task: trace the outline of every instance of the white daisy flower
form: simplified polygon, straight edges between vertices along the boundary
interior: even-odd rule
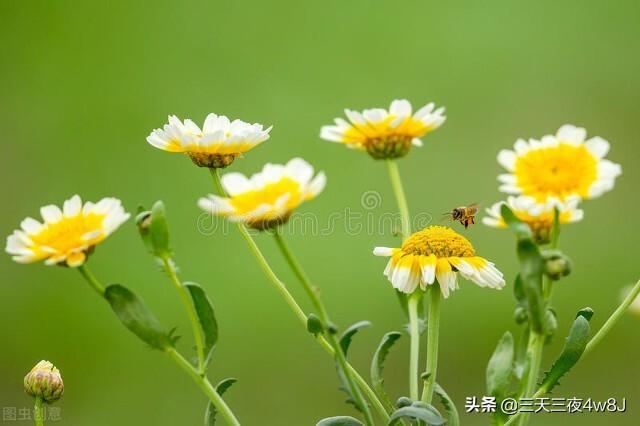
[[[21,229],[15,230],[7,239],[6,250],[17,263],[28,263],[44,260],[46,265],[63,264],[72,267],[76,267],[83,264],[95,245],[101,242],[130,217],[124,210],[119,199],[113,198],[104,198],[97,203],[87,202],[83,204],[79,196],[75,195],[63,203],[62,209],[55,205],[48,205],[41,208],[42,223],[30,217],[23,220],[21,224]]]
[[[169,116],[168,123],[164,125],[163,129],[155,129],[147,138],[148,143],[161,150],[188,154],[195,164],[202,167],[217,168],[226,167],[238,156],[268,139],[272,126],[264,130],[263,125],[257,123],[251,124],[238,119],[231,121],[227,116],[211,113],[206,117],[202,129],[192,121],[186,118],[183,122],[174,115]]]
[[[199,207],[207,212],[226,217],[231,220],[244,223],[256,229],[265,229],[272,228],[286,221],[293,210],[305,201],[313,199],[324,189],[326,182],[326,175],[320,171],[314,178],[314,170],[312,166],[301,158],[294,158],[285,165],[267,163],[261,171],[248,178],[240,173],[228,173],[222,176],[222,184],[229,197],[211,195],[198,201]]]
[[[543,203],[536,202],[534,198],[527,196],[508,196],[506,203],[507,205],[518,219],[528,224],[532,231],[537,242],[542,243],[549,243],[551,230],[553,226],[554,214],[554,210],[557,206],[559,213],[558,219],[560,224],[564,224],[576,222],[582,220],[584,215],[583,210],[577,208],[580,200],[576,195],[564,201],[551,198]],[[495,203],[490,207],[486,209],[488,216],[482,217],[482,222],[486,225],[498,228],[506,228],[507,226],[502,217],[501,208],[505,201]]]
[[[481,257],[477,256],[474,248],[468,240],[448,227],[438,226],[430,226],[408,237],[400,248],[376,247],[372,253],[377,256],[391,257],[383,273],[396,289],[404,293],[412,293],[419,287],[423,290],[437,280],[444,297],[448,297],[451,291],[458,290],[457,273],[483,287],[501,289],[506,285],[503,275],[492,263]]]
[[[394,100],[391,104],[389,110],[381,108],[367,109],[362,112],[345,109],[345,114],[349,121],[339,118],[334,119],[336,125],[328,125],[321,128],[320,137],[326,140],[345,144],[347,147],[365,150],[373,157],[377,159],[402,157],[409,152],[411,145],[421,146],[422,142],[419,138],[436,129],[446,120],[443,107],[436,109],[433,103],[428,104],[412,114],[412,107],[408,100]]]
[[[563,201],[575,196],[585,199],[595,198],[612,189],[616,178],[621,174],[621,166],[604,158],[609,150],[609,143],[598,136],[587,139],[586,129],[564,124],[555,135],[544,136],[541,140],[518,140],[514,146],[514,150],[501,150],[498,155],[498,161],[509,173],[497,176],[501,184],[500,191],[510,194],[520,194],[532,197],[537,201],[543,203],[550,199]]]

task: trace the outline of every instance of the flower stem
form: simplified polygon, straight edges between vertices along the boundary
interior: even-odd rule
[[[238,426],[241,425],[233,413],[213,387],[207,378],[197,370],[181,355],[172,347],[168,347],[164,352],[195,381],[211,402],[218,410],[225,419],[229,425]],[[98,292],[106,302],[104,288],[84,264],[83,265],[78,268],[83,276]]]
[[[102,297],[104,297],[105,289],[98,281],[92,273],[87,267],[86,264],[81,264],[77,269],[94,290]]]
[[[280,233],[276,230],[273,234],[278,246],[289,265],[302,284],[304,289],[308,295],[317,311],[325,329],[327,338],[335,353],[336,360],[344,373],[350,392],[354,397],[356,404],[362,408],[367,424],[373,425],[373,420],[367,403],[362,396],[358,387],[355,382],[353,377],[347,366],[346,356],[339,344],[334,333],[328,330],[330,322],[327,311],[321,300],[316,287],[310,281],[297,259],[293,254],[288,245]]]
[[[410,349],[409,372],[410,398],[415,401],[419,399],[419,389],[418,391],[419,375],[418,370],[420,347],[420,337],[418,311],[418,306],[420,301],[421,295],[420,291],[416,291],[408,299],[409,326],[410,328]]]
[[[623,301],[598,331],[590,340],[586,346],[582,356],[583,356],[590,352],[609,332],[617,323],[629,307],[640,293],[640,279],[628,294]]]
[[[545,339],[544,335],[537,333],[532,330],[529,336],[529,341],[527,351],[527,360],[528,368],[522,398],[532,398],[535,392],[539,371],[541,366],[542,354]],[[523,426],[527,424],[529,416],[529,412],[523,412],[520,418],[519,424]]]
[[[43,401],[42,397],[37,396],[35,399],[34,412],[34,416],[35,426],[44,426],[44,418]]]
[[[186,311],[190,322],[195,343],[198,362],[198,372],[201,376],[205,375],[205,357],[204,342],[199,319],[192,300],[187,288],[183,285],[178,276],[175,264],[169,256],[164,256],[160,258],[163,268],[168,275],[170,279],[177,291],[181,299]]]
[[[278,277],[271,268],[266,259],[244,225],[238,222],[237,227],[240,233],[247,243],[252,253],[270,282],[282,296],[288,305],[305,328],[307,327],[307,316],[290,293],[283,282]],[[381,417],[386,421],[389,419],[389,415],[375,393],[368,384],[356,370],[346,361],[346,369],[353,377],[358,385],[371,401]],[[335,350],[329,342],[322,336],[314,336],[315,341],[329,354],[334,358],[336,355]],[[214,184],[219,194],[223,196],[227,193],[222,186],[218,170],[216,169],[210,169]]]
[[[404,240],[411,234],[411,226],[410,215],[408,206],[397,164],[394,160],[390,159],[386,161],[388,171],[392,186],[398,206],[401,215],[402,227],[402,234]]]
[[[437,281],[431,286],[430,292],[427,329],[427,351],[426,372],[427,376],[424,383],[422,398],[423,402],[431,403],[433,395],[433,391],[436,379],[438,354],[439,326],[441,293]]]
[[[168,347],[165,351],[168,356],[191,377],[198,386],[209,399],[224,418],[227,424],[236,426],[241,425],[231,410],[209,381],[206,376],[201,375],[187,360],[172,347]]]

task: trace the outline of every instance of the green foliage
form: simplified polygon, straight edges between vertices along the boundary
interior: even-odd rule
[[[104,296],[119,319],[127,328],[147,344],[153,348],[161,350],[165,349],[173,345],[174,339],[167,333],[162,328],[155,316],[147,309],[139,298],[132,292],[124,286],[117,284],[107,286]]]
[[[159,257],[168,257],[171,253],[169,246],[169,232],[166,217],[164,205],[162,201],[158,201],[152,206],[149,228],[149,232],[152,249],[154,254]]]
[[[460,421],[458,412],[454,402],[441,386],[437,383],[434,383],[434,394],[439,397],[441,403],[444,407],[448,415],[447,424],[449,426],[460,426]]]
[[[346,329],[342,334],[339,341],[340,346],[346,357],[346,355],[350,346],[353,336],[361,329],[372,325],[369,321],[359,321]]]
[[[511,332],[505,332],[498,343],[488,363],[486,373],[487,393],[492,396],[501,397],[507,394],[513,372],[514,350],[514,341]]]
[[[363,423],[356,419],[352,417],[348,416],[337,416],[323,419],[318,422],[315,426],[363,426]]]
[[[391,402],[383,386],[384,382],[382,375],[385,361],[390,349],[402,335],[402,333],[396,331],[392,331],[384,335],[379,345],[374,354],[371,364],[370,371],[371,381],[376,393],[388,407],[391,407]]]
[[[560,356],[553,364],[550,370],[546,373],[541,385],[541,388],[544,393],[550,392],[558,383],[559,379],[567,373],[579,360],[589,340],[590,330],[589,320],[594,312],[589,307],[579,311],[566,339],[564,348]]]
[[[192,282],[185,282],[184,285],[189,292],[197,314],[201,331],[204,338],[205,365],[207,365],[211,360],[214,349],[218,339],[218,326],[213,306],[211,302],[203,289],[199,284]]]
[[[416,401],[410,406],[400,408],[391,414],[388,424],[390,426],[396,424],[400,419],[404,418],[415,421],[423,421],[432,426],[437,426],[445,424],[446,420],[441,415],[433,406],[421,401]]]
[[[542,293],[542,277],[544,270],[544,261],[538,248],[533,239],[531,231],[528,225],[517,218],[505,203],[501,208],[501,213],[503,218],[508,226],[515,234],[517,238],[517,252],[520,263],[520,272],[519,279],[521,280],[522,290],[527,300],[528,314],[532,330],[537,333],[543,334],[544,328],[545,303]]]
[[[208,402],[207,407],[205,413],[204,426],[214,426],[216,421],[217,410],[213,403]],[[216,392],[221,396],[238,380],[234,378],[227,378],[218,383],[216,387]]]

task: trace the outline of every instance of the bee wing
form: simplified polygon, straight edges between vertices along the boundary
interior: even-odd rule
[[[453,220],[452,213],[450,212],[445,212],[447,213],[443,213],[442,216],[439,221],[441,223],[447,221]]]
[[[473,203],[467,206],[469,213],[474,214],[478,212],[479,208],[479,203]]]

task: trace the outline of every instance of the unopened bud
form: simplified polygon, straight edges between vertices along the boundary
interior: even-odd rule
[[[26,393],[34,397],[38,397],[47,402],[52,402],[59,399],[63,395],[64,389],[64,385],[59,370],[49,361],[42,360],[24,377],[24,388]]]
[[[396,407],[398,408],[402,408],[408,406],[410,406],[413,402],[410,398],[406,397],[400,397],[396,402]]]
[[[571,260],[559,250],[549,250],[542,253],[545,263],[545,274],[552,280],[558,280],[563,277],[568,275],[571,271]]]

